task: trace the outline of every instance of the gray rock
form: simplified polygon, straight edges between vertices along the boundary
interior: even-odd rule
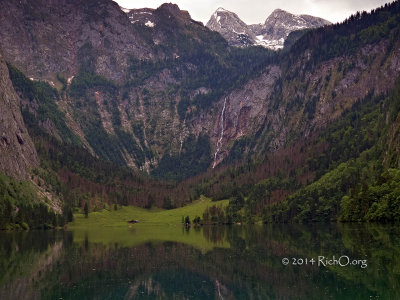
[[[13,87],[9,77],[9,73],[4,59],[0,51],[0,139],[0,173],[19,179],[28,179],[28,170],[38,165],[38,158],[35,148],[24,124],[20,110],[20,100]]]

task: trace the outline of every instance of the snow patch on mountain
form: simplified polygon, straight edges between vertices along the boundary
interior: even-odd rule
[[[128,13],[130,12],[130,9],[125,8],[121,7],[120,8],[123,12]]]
[[[283,49],[284,39],[282,38],[278,40],[271,40],[265,39],[263,35],[258,35],[257,37],[256,35],[255,45],[262,46],[271,49],[276,50]]]
[[[153,28],[155,25],[155,23],[154,23],[149,20],[145,23],[145,26]]]
[[[154,15],[154,9],[147,8],[137,9],[131,9],[126,11],[121,8],[128,16],[131,23],[134,24],[138,23],[146,26],[152,28],[155,26],[156,22],[156,18]]]

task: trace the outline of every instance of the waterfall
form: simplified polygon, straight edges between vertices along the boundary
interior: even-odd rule
[[[222,142],[224,130],[224,115],[226,106],[226,102],[227,98],[225,96],[223,107],[221,114],[220,122],[221,126],[221,131],[220,136],[217,142],[216,147],[216,151],[214,155],[214,161],[213,166],[212,168],[214,169],[216,165],[217,155],[222,145]]]
[[[222,300],[224,299],[221,293],[220,286],[220,284],[218,280],[216,278],[215,282],[216,284],[219,297],[219,299],[223,299]]]
[[[185,123],[186,123],[187,111],[185,114],[185,117],[182,124],[181,129],[180,135],[179,140],[180,138],[180,144],[179,155],[180,155],[182,150],[183,144],[183,140],[184,142],[183,138]]]

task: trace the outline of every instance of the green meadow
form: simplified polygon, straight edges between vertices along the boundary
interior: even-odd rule
[[[191,245],[203,251],[208,251],[215,247],[229,247],[229,243],[223,238],[217,241],[209,236],[208,232],[212,232],[216,226],[209,226],[209,228],[198,227],[194,227],[187,229],[182,225],[182,217],[189,216],[192,221],[197,215],[201,217],[205,209],[214,205],[225,207],[228,203],[228,200],[214,202],[207,198],[201,197],[200,199],[184,207],[169,210],[155,209],[147,209],[130,206],[124,206],[120,207],[116,210],[110,209],[111,210],[104,209],[100,211],[89,213],[87,218],[81,213],[74,214],[74,221],[68,224],[68,229],[74,232],[74,241],[81,242],[88,240],[92,243],[98,243],[115,246],[126,247],[130,247],[149,242],[179,242]],[[127,222],[131,220],[136,220],[140,222],[132,225]]]
[[[197,216],[201,217],[206,208],[214,205],[224,207],[228,205],[228,200],[224,200],[215,202],[208,198],[202,196],[200,199],[186,206],[170,210],[166,210],[155,208],[151,209],[147,209],[131,206],[119,206],[117,210],[112,209],[112,208],[90,213],[88,217],[86,218],[83,213],[74,214],[74,221],[68,225],[69,228],[108,227],[128,227],[128,220],[137,220],[140,222],[133,225],[135,226],[160,224],[165,225],[181,225],[182,217],[189,216],[192,221]]]

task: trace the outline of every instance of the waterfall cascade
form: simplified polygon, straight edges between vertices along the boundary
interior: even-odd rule
[[[214,154],[214,160],[213,167],[211,168],[215,168],[216,164],[217,157],[218,153],[219,152],[222,145],[222,141],[224,132],[224,116],[226,107],[226,103],[227,99],[225,96],[223,107],[221,114],[220,121],[221,131],[220,136],[217,142],[216,146],[216,150]]]

